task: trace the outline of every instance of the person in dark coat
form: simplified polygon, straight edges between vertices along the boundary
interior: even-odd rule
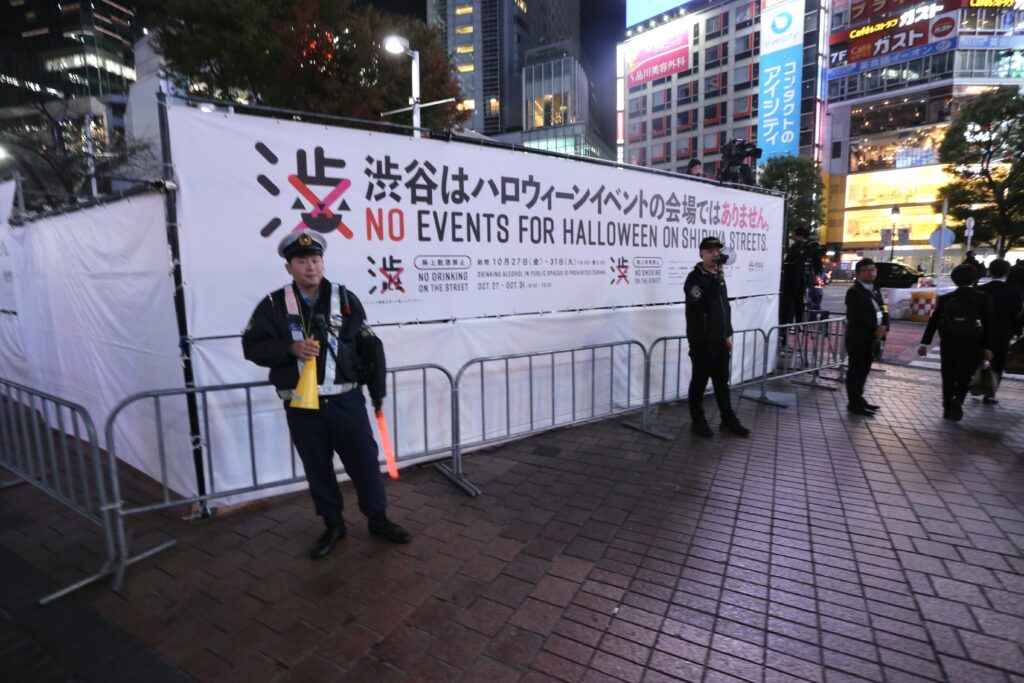
[[[813,284],[814,278],[822,274],[822,266],[817,244],[808,241],[810,233],[806,228],[800,227],[793,230],[793,241],[785,255],[783,265],[779,324],[784,324],[804,321],[807,295]]]
[[[713,437],[713,432],[704,414],[703,397],[710,377],[721,418],[720,430],[747,438],[750,432],[740,422],[731,405],[729,390],[730,361],[732,344],[731,310],[720,256],[723,245],[717,237],[706,237],[699,245],[701,259],[687,277],[684,285],[686,296],[685,308],[687,337],[692,365],[692,372],[688,396],[692,432],[704,437]]]
[[[991,281],[977,288],[988,295],[991,300],[993,312],[992,351],[991,367],[997,377],[1001,379],[1011,339],[1021,334],[1024,330],[1024,290],[1007,283],[1006,277],[1010,269],[1010,263],[1003,259],[995,259],[989,265]],[[982,398],[985,403],[993,404],[998,402],[993,393]]]
[[[386,393],[386,368],[382,345],[367,325],[363,306],[353,292],[324,278],[323,254],[327,243],[321,234],[305,229],[288,234],[277,249],[294,281],[264,297],[253,313],[241,339],[245,358],[270,370],[269,377],[284,402],[290,436],[301,459],[317,515],[322,516],[326,529],[309,552],[312,559],[324,558],[347,532],[342,513],[343,503],[334,468],[334,453],[338,452],[345,470],[355,486],[360,511],[368,518],[369,532],[397,543],[409,542],[411,534],[385,516],[386,500],[379,464],[377,446],[371,429],[361,384],[367,385],[375,408],[379,408]],[[317,360],[319,409],[308,409],[290,406],[305,361]]]
[[[918,349],[918,356],[926,355],[935,333],[939,331],[944,419],[959,421],[963,416],[962,405],[967,393],[970,380],[984,358],[992,359],[992,305],[989,296],[972,287],[978,273],[973,265],[964,263],[953,269],[951,277],[958,289],[939,297]]]
[[[865,416],[873,416],[880,406],[866,402],[864,396],[865,385],[874,358],[876,346],[886,337],[889,325],[888,311],[880,292],[873,287],[877,272],[874,260],[863,257],[855,266],[856,281],[848,290],[845,297],[847,324],[845,340],[848,359],[846,382],[848,412]]]

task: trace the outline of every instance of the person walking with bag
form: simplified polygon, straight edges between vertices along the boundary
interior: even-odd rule
[[[951,277],[958,289],[939,297],[918,349],[918,356],[926,355],[935,333],[939,332],[942,386],[943,418],[958,422],[963,416],[962,406],[972,376],[984,359],[992,359],[992,304],[988,295],[971,287],[977,278],[977,271],[973,265],[963,263],[952,270]]]

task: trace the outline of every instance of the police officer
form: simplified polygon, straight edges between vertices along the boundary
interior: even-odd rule
[[[373,436],[360,383],[367,384],[375,408],[380,406],[386,393],[386,372],[383,348],[366,323],[363,306],[354,294],[324,278],[323,254],[327,243],[321,234],[306,229],[290,233],[279,244],[278,251],[293,282],[267,295],[256,308],[242,337],[245,358],[270,370],[269,377],[284,403],[290,435],[303,464],[316,512],[323,518],[326,529],[309,552],[313,560],[325,557],[346,533],[341,492],[334,472],[333,455],[336,451],[355,487],[360,511],[368,518],[369,532],[397,543],[409,542],[411,534],[387,518],[385,493],[379,467],[377,446]],[[292,408],[287,401],[292,398],[304,361],[317,360],[320,409]]]
[[[878,405],[868,403],[863,395],[867,377],[875,354],[875,348],[885,337],[888,331],[889,321],[888,311],[879,292],[873,286],[878,271],[873,260],[863,257],[855,266],[856,282],[848,290],[845,297],[847,320],[845,342],[848,359],[846,385],[848,400],[848,412],[870,417],[879,409]]]
[[[721,416],[721,430],[746,438],[751,432],[741,424],[731,406],[729,391],[730,357],[732,342],[731,314],[722,265],[721,252],[723,245],[717,237],[706,237],[700,244],[700,260],[685,280],[687,336],[692,367],[688,398],[691,417],[691,430],[700,436],[711,437],[713,432],[705,416],[702,398],[710,377]]]

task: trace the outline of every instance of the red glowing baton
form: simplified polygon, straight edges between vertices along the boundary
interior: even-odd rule
[[[399,478],[399,474],[394,453],[384,415],[382,409],[376,409],[376,415],[377,423],[388,472],[390,478],[395,479]]]

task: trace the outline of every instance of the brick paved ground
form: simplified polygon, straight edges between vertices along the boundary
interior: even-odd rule
[[[890,366],[869,380],[869,398],[885,406],[878,418],[847,418],[843,393],[777,383],[798,396],[798,408],[785,410],[741,401],[739,416],[754,429],[753,439],[691,437],[683,403],[661,409],[654,422],[678,437],[669,443],[622,429],[617,420],[545,434],[468,457],[466,470],[485,495],[470,500],[428,468],[408,472],[388,487],[395,517],[417,535],[411,545],[396,547],[371,538],[349,511],[351,533],[325,561],[311,563],[304,554],[318,531],[305,494],[282,497],[258,509],[200,522],[184,522],[167,513],[132,521],[141,549],[173,533],[179,546],[132,568],[120,595],[95,585],[71,600],[95,610],[199,681],[609,681],[1024,681],[1024,383],[1012,383],[999,406],[970,405],[959,425],[940,420],[937,372]],[[26,485],[0,492],[0,542],[54,581],[69,582],[96,568],[95,533]]]

